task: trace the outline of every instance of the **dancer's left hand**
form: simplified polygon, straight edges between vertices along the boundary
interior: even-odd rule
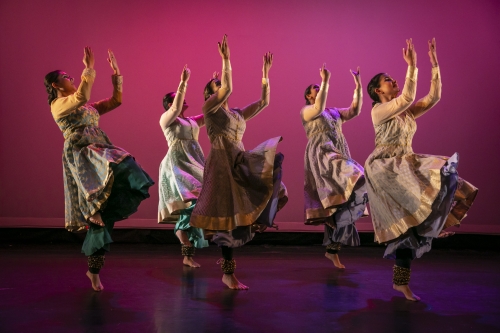
[[[268,78],[268,74],[270,69],[272,66],[273,59],[273,55],[271,52],[267,52],[263,57],[263,70],[262,68],[263,74],[263,78]]]
[[[434,37],[431,41],[428,41],[429,48],[429,52],[428,52],[430,59],[430,61],[433,67],[437,67],[438,65],[437,55],[436,52],[436,41]]]
[[[356,85],[356,89],[360,88],[362,87],[360,75],[360,68],[358,65],[357,70],[357,71],[350,70],[351,73],[354,79]]]
[[[112,50],[108,49],[108,56],[107,60],[113,70],[115,75],[120,75],[120,71],[118,67],[116,59]]]

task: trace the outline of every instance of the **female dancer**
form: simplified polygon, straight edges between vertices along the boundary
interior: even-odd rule
[[[90,47],[85,47],[83,61],[85,66],[79,87],[74,86],[72,77],[59,69],[46,75],[44,81],[52,114],[65,139],[63,154],[63,166],[65,201],[65,228],[73,232],[88,231],[81,251],[88,257],[88,276],[95,291],[104,290],[98,273],[104,264],[104,253],[110,249],[111,233],[115,222],[126,218],[136,211],[142,200],[149,197],[148,189],[155,183],[127,151],[113,145],[107,136],[98,126],[99,117],[119,106],[122,99],[122,79],[114,54],[108,49],[109,56],[108,61],[114,72],[112,79],[114,89],[112,97],[95,103],[87,104],[95,76],[93,52]]]
[[[208,243],[203,237],[203,230],[189,226],[189,220],[202,186],[205,160],[202,149],[198,142],[200,126],[204,126],[204,116],[185,117],[184,113],[188,106],[184,98],[190,76],[190,71],[186,65],[182,71],[180,83],[177,92],[167,93],[163,99],[163,105],[166,111],[160,118],[160,126],[167,140],[169,148],[168,152],[160,165],[159,208],[158,219],[159,223],[176,223],[174,230],[182,245],[181,252],[184,257],[183,264],[192,267],[201,267],[193,259],[195,248],[207,247]]]
[[[351,158],[349,149],[341,128],[343,123],[359,115],[362,104],[362,94],[359,67],[357,72],[352,71],[356,87],[354,91],[353,100],[350,107],[341,109],[333,108],[325,108],[331,72],[324,66],[319,70],[322,81],[321,87],[314,84],[307,87],[304,95],[307,105],[301,109],[302,122],[308,139],[304,159],[305,178],[304,185],[306,224],[325,224],[324,244],[326,248],[325,256],[333,262],[335,266],[342,269],[346,267],[340,263],[338,253],[342,245],[357,246],[361,243],[354,222],[362,216],[366,207],[367,197],[363,167]]]
[[[393,288],[403,293],[407,299],[417,302],[420,298],[409,289],[411,261],[430,251],[432,239],[438,237],[442,229],[460,223],[473,202],[477,193],[477,188],[459,177],[456,170],[458,163],[458,154],[449,157],[415,154],[412,149],[411,143],[416,130],[416,118],[420,117],[437,103],[441,96],[441,81],[437,58],[435,39],[428,42],[430,61],[432,65],[432,80],[429,94],[415,103],[416,85],[418,69],[416,68],[417,56],[411,38],[407,41],[407,50],[403,49],[403,56],[408,65],[405,84],[401,95],[396,97],[400,90],[396,81],[387,74],[379,73],[369,83],[368,92],[373,101],[372,118],[375,130],[375,150],[368,158],[365,166],[369,198],[376,241],[388,244],[383,258],[395,259],[393,282]]]
[[[254,117],[269,104],[269,86],[268,73],[272,63],[272,54],[268,53],[264,55],[262,95],[261,99],[242,109],[229,109],[227,100],[232,91],[232,81],[230,59],[230,52],[227,42],[227,36],[224,36],[222,42],[218,44],[219,52],[223,60],[222,80],[212,79],[205,87],[205,102],[203,109],[207,130],[211,143],[211,148],[204,171],[204,184],[196,206],[191,217],[191,225],[204,229],[205,238],[210,238],[222,248],[221,268],[224,274],[222,280],[230,289],[248,289],[248,287],[239,282],[234,275],[236,264],[232,256],[233,248],[241,246],[252,239],[254,235],[253,225],[258,225],[257,230],[262,231],[267,227],[272,226],[276,212],[287,202],[286,191],[281,185],[281,164],[283,157],[281,153],[276,154],[276,147],[282,137],[270,139],[251,151],[245,151],[241,141],[246,125],[246,121]]]

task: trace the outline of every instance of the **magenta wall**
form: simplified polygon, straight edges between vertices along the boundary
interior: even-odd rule
[[[182,67],[187,63],[193,72],[187,92],[188,114],[199,114],[203,100],[202,89],[214,70],[220,70],[221,64],[216,45],[224,32],[228,34],[232,57],[234,89],[229,106],[243,106],[259,98],[262,54],[267,51],[275,52],[275,62],[270,74],[272,104],[248,125],[244,144],[249,149],[268,138],[281,135],[285,138],[279,148],[285,155],[285,180],[291,200],[277,218],[278,222],[303,222],[303,156],[306,140],[298,113],[303,104],[303,91],[308,84],[319,81],[318,68],[325,61],[332,74],[328,105],[342,107],[350,105],[354,84],[348,69],[360,66],[364,88],[374,74],[385,70],[402,82],[407,68],[400,53],[406,37],[412,37],[416,46],[420,71],[417,98],[422,97],[429,90],[430,71],[426,40],[435,36],[443,81],[442,100],[432,111],[419,120],[414,145],[415,152],[442,155],[461,154],[460,175],[480,188],[479,196],[465,223],[486,232],[499,229],[495,215],[500,159],[498,145],[500,141],[498,95],[500,71],[499,59],[500,3],[494,0],[429,1],[370,1],[296,0],[214,1],[49,1],[3,0],[0,5],[0,93],[0,223],[17,218],[60,219],[64,213],[61,155],[63,138],[50,113],[42,81],[45,73],[59,68],[78,78],[82,70],[82,50],[85,45],[93,46],[96,56],[97,79],[92,92],[92,101],[109,96],[111,92],[110,69],[105,59],[107,47],[114,50],[124,77],[124,104],[101,120],[101,126],[115,144],[131,152],[154,179],[158,179],[158,165],[168,149],[158,123],[162,110],[162,95],[177,88]],[[362,164],[373,149],[374,135],[370,115],[370,100],[366,93],[361,116],[343,126],[353,157]],[[158,196],[156,185],[151,196],[134,217],[141,227],[156,220]],[[200,140],[207,155],[209,146],[204,129]]]

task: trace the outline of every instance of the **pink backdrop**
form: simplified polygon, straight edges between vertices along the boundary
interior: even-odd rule
[[[131,152],[154,179],[158,180],[158,167],[168,148],[158,123],[162,110],[162,98],[165,93],[176,89],[182,67],[187,63],[193,72],[187,92],[188,114],[199,114],[203,100],[202,90],[214,70],[220,70],[221,64],[216,45],[224,33],[228,33],[233,70],[234,89],[229,106],[243,106],[259,98],[262,56],[265,51],[273,51],[276,57],[270,73],[271,105],[248,125],[244,142],[248,150],[269,137],[281,135],[285,138],[278,149],[285,154],[284,177],[291,199],[276,221],[301,224],[303,220],[303,157],[306,139],[298,113],[304,103],[303,92],[307,84],[320,82],[318,68],[325,61],[332,74],[328,105],[342,107],[350,105],[354,84],[348,69],[360,66],[364,88],[374,74],[385,70],[402,83],[407,68],[401,54],[405,38],[413,37],[418,55],[419,79],[417,99],[428,93],[431,69],[427,53],[427,40],[435,36],[443,81],[442,100],[432,111],[419,120],[414,145],[415,152],[442,155],[460,154],[460,175],[480,188],[480,194],[465,223],[474,232],[498,232],[500,228],[495,217],[500,158],[498,152],[499,135],[498,94],[499,62],[500,2],[493,0],[464,0],[456,2],[432,0],[398,1],[268,0],[240,1],[129,1],[125,0],[97,1],[39,1],[3,0],[0,5],[0,86],[0,222],[3,226],[21,224],[28,219],[48,226],[53,221],[62,221],[64,210],[61,156],[63,137],[51,116],[42,82],[45,74],[59,68],[78,78],[83,68],[82,57],[84,45],[92,46],[96,56],[97,79],[92,92],[92,101],[107,97],[111,94],[110,69],[106,61],[106,48],[113,48],[124,78],[124,104],[101,120],[101,126],[115,144]],[[353,157],[362,164],[373,149],[374,133],[370,116],[371,101],[365,91],[361,116],[343,126]],[[143,204],[128,226],[154,227],[157,214],[158,188],[154,185],[151,198]],[[203,129],[200,140],[206,154],[210,151],[206,133]]]

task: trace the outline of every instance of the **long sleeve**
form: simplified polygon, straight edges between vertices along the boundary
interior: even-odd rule
[[[162,115],[159,122],[163,132],[168,128],[179,115],[182,111],[185,95],[187,87],[187,83],[185,81],[181,81],[178,88],[176,95],[170,108],[165,112]]]
[[[339,112],[343,121],[344,122],[345,122],[359,115],[361,110],[362,104],[362,100],[363,96],[362,92],[361,87],[360,88],[356,88],[354,91],[353,100],[350,107],[346,108],[338,109]]]
[[[408,109],[415,99],[417,82],[418,71],[417,67],[409,66],[407,71],[405,84],[401,95],[388,102],[376,104],[373,108],[371,113],[372,119],[374,125],[379,125],[397,116],[401,113]]]
[[[442,88],[440,72],[439,67],[432,67],[432,76],[430,88],[430,92],[424,97],[420,99],[414,104],[410,107],[410,111],[416,119],[421,116],[438,103],[441,97],[441,88]]]
[[[202,108],[204,114],[212,113],[217,111],[221,106],[229,97],[232,91],[232,70],[231,65],[229,59],[223,59],[223,65],[221,82],[221,86],[218,91],[211,96],[205,103]]]
[[[112,75],[113,92],[112,97],[91,104],[91,106],[95,108],[99,113],[101,115],[102,115],[116,108],[122,104],[122,94],[123,80],[123,76],[119,75]]]
[[[90,98],[91,89],[94,82],[96,73],[94,69],[86,68],[83,72],[81,77],[81,81],[77,91],[73,94],[65,97],[61,97],[54,100],[51,105],[51,111],[54,119],[59,119],[69,114],[73,111],[86,104]]]
[[[318,116],[325,110],[326,106],[326,102],[328,94],[329,84],[324,82],[322,82],[315,101],[314,105],[307,105],[301,109],[301,114],[303,121],[309,121],[314,119]]]
[[[260,100],[257,101],[241,109],[241,113],[245,120],[250,120],[258,114],[265,108],[269,105],[270,101],[270,86],[268,78],[262,78],[262,91]]]

